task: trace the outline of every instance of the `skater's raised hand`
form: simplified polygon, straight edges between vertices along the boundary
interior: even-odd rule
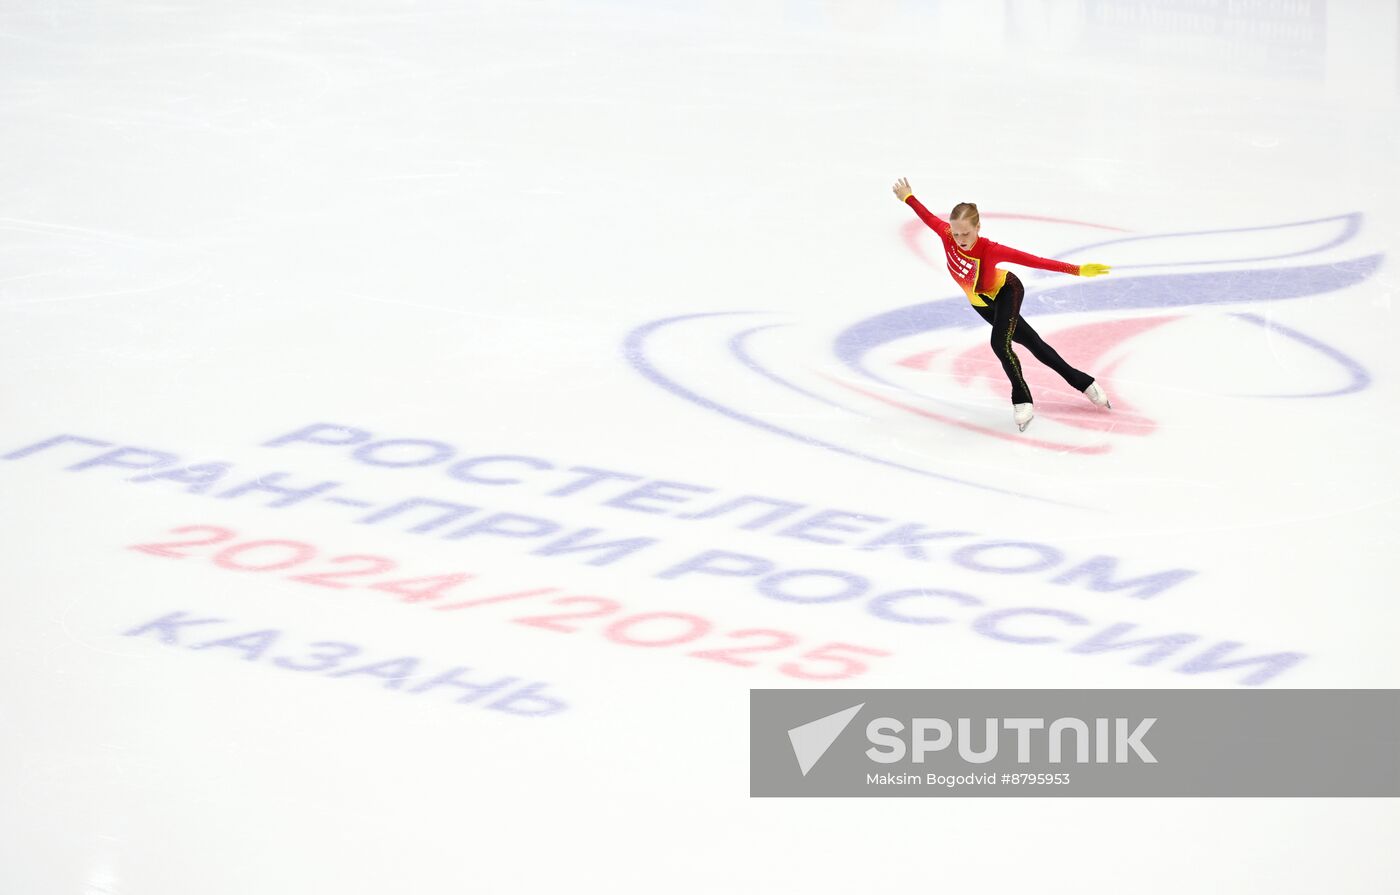
[[[1111,266],[1100,264],[1086,264],[1080,266],[1079,275],[1087,277],[1091,277],[1108,274],[1111,270]]]
[[[901,178],[894,183],[893,191],[897,199],[902,202],[906,201],[909,196],[913,194],[907,179],[908,178]]]

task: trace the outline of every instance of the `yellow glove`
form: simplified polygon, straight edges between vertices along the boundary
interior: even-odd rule
[[[1092,277],[1107,274],[1111,271],[1111,266],[1100,264],[1087,264],[1079,266],[1079,276]]]

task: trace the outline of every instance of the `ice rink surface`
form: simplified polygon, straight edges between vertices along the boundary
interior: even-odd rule
[[[749,799],[748,688],[1395,688],[1397,503],[1400,6],[1395,2],[485,2],[7,3],[0,5],[0,351],[5,393],[0,465],[7,586],[0,699],[0,895],[923,891],[1375,893],[1393,884],[1400,808],[1391,800]],[[889,191],[901,175],[934,212],[978,202],[983,236],[1049,258],[1114,265],[1094,280],[1024,269],[1026,318],[1070,361],[1100,378],[1116,407],[1100,412],[1023,354],[1039,416],[1018,435],[983,325],[947,274],[937,239]]]

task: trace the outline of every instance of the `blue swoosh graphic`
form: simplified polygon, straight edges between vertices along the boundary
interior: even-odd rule
[[[1303,333],[1256,314],[1239,313],[1234,315],[1271,331],[1279,333],[1309,347],[1330,358],[1347,371],[1350,377],[1349,385],[1332,391],[1296,394],[1262,395],[1244,395],[1241,397],[1274,398],[1314,398],[1335,397],[1360,391],[1369,386],[1371,379],[1369,372],[1357,362],[1339,351]]]
[[[1378,269],[1384,256],[1376,254],[1342,262],[1296,267],[1131,277],[1101,282],[1075,283],[1026,295],[1022,310],[1026,316],[1084,312],[1108,312],[1160,308],[1280,301],[1344,289],[1366,280]],[[891,341],[926,332],[986,325],[969,307],[962,296],[902,307],[858,322],[837,335],[833,347],[838,359],[853,371],[891,386],[864,365],[865,355]]]
[[[663,328],[700,318],[745,315],[755,312],[711,312],[682,315],[653,321],[633,329],[624,340],[623,353],[630,365],[647,380],[678,397],[739,422],[815,447],[929,478],[1005,495],[1024,498],[1048,504],[1079,509],[1091,509],[1080,505],[987,485],[905,465],[796,432],[739,411],[697,393],[668,377],[653,365],[647,355],[646,345],[649,338]]]
[[[786,324],[774,324],[745,330],[732,337],[729,343],[730,351],[745,367],[778,385],[802,395],[811,400],[854,414],[863,415],[854,410],[799,386],[775,374],[757,362],[747,350],[747,340],[757,332],[786,326]]]

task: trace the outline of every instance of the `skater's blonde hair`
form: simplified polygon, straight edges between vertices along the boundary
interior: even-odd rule
[[[973,227],[980,227],[980,217],[976,204],[964,202],[955,206],[952,211],[950,216],[950,220],[961,220],[968,219]]]

